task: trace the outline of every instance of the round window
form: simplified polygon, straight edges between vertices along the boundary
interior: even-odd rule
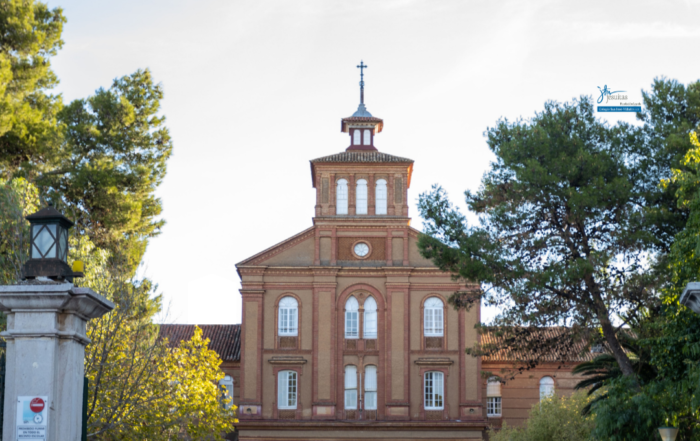
[[[364,242],[359,242],[354,245],[353,249],[354,253],[357,257],[363,258],[368,256],[370,252],[370,249],[368,244]]]

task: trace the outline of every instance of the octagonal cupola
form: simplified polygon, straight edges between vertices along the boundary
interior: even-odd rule
[[[358,150],[378,151],[374,145],[374,138],[376,134],[381,132],[383,128],[383,120],[379,118],[373,117],[364,104],[364,69],[368,67],[361,60],[361,64],[357,66],[361,71],[360,92],[360,103],[357,110],[352,116],[342,119],[341,126],[341,131],[350,134],[350,146],[346,149],[347,151]]]

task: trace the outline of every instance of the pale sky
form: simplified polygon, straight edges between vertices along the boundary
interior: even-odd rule
[[[175,148],[163,186],[158,190],[167,223],[161,235],[150,243],[144,261],[144,273],[158,284],[170,308],[169,323],[240,323],[240,283],[234,264],[311,226],[315,194],[311,184],[309,160],[345,150],[349,137],[340,131],[340,118],[350,116],[359,105],[359,60],[367,63],[365,100],[368,110],[386,123],[375,144],[380,151],[416,160],[410,192],[412,226],[422,229],[415,205],[419,194],[439,182],[463,208],[463,190],[477,189],[492,157],[482,133],[500,118],[530,118],[548,100],[566,101],[584,94],[597,96],[599,85],[629,92],[632,99],[661,75],[687,83],[700,79],[696,52],[700,46],[700,1],[561,1],[373,1],[97,0],[50,0],[50,7],[62,6],[68,21],[64,29],[64,47],[53,61],[65,101],[85,97],[140,68],[149,68],[166,91],[162,106]],[[633,114],[604,114],[612,118],[634,121]],[[485,311],[486,320],[496,311]]]

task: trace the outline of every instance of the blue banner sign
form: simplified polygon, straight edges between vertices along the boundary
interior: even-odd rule
[[[598,106],[597,109],[598,112],[642,112],[641,106]]]

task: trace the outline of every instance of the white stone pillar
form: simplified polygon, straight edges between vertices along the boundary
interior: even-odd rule
[[[80,441],[81,436],[85,346],[90,342],[86,335],[86,324],[89,319],[100,317],[114,308],[114,304],[90,289],[77,287],[67,282],[61,282],[28,280],[18,285],[0,286],[0,307],[7,316],[7,330],[1,334],[7,341],[3,440],[17,440],[18,396],[48,397],[46,417],[46,441]]]

